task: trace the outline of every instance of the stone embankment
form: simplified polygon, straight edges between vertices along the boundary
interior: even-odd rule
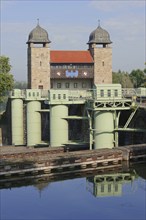
[[[116,167],[121,167],[123,163],[140,163],[146,161],[146,144],[137,145],[120,147],[110,149],[107,148],[95,150],[89,150],[69,151],[65,148],[61,147],[55,148],[45,147],[41,148],[27,147],[18,147],[6,146],[0,147],[0,182],[13,179],[29,178],[33,176],[35,177],[37,176],[48,175],[52,176],[58,174],[66,174],[82,172],[92,171],[96,170],[100,172],[104,169],[112,170]]]

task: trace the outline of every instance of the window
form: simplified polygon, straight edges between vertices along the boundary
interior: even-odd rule
[[[66,83],[65,86],[67,88],[69,88],[70,84],[69,86],[69,83]]]
[[[53,99],[57,98],[56,97],[55,93],[54,95],[53,93]]]
[[[39,89],[43,89],[43,85],[39,85],[38,88]]]
[[[116,90],[118,89],[114,90],[114,96],[117,97],[118,97],[118,90]]]
[[[107,92],[107,96],[110,97],[111,97],[111,90],[108,90]]]
[[[108,192],[111,192],[111,184],[108,184]]]
[[[61,83],[57,83],[57,88],[61,88]]]
[[[118,192],[118,184],[115,184],[115,192]]]
[[[63,94],[63,99],[66,99],[66,94]]]
[[[76,83],[74,83],[74,88],[77,88],[78,86],[78,84]]]
[[[100,96],[103,97],[104,97],[104,90],[100,90]]]
[[[101,192],[104,192],[104,184],[101,184]]]
[[[83,82],[82,84],[82,88],[86,88],[86,83]]]
[[[68,69],[72,69],[72,64],[70,64],[69,66],[68,64]]]
[[[58,99],[61,99],[61,94],[58,94]]]

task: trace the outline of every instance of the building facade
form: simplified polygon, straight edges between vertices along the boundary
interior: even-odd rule
[[[27,41],[28,47],[27,59],[28,61],[28,89],[42,89],[46,90],[50,89],[58,89],[85,90],[93,88],[93,84],[108,84],[112,83],[112,48],[108,46],[113,42],[111,42],[109,33],[105,30],[101,28],[99,23],[97,28],[90,34],[88,44],[89,45],[88,50],[84,50],[80,51],[76,50],[72,51],[70,50],[66,51],[62,50],[50,50],[49,45],[51,42],[49,39],[47,31],[38,24],[30,33]]]

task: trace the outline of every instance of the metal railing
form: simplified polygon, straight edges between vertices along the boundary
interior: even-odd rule
[[[66,97],[64,98],[69,101],[73,101],[82,100],[82,101],[89,100],[107,100],[111,101],[124,99],[131,99],[136,102],[143,104],[145,107],[146,105],[146,88],[136,88],[138,89],[130,88],[123,88],[125,89],[118,90],[118,94],[117,96],[114,92],[114,88],[109,96],[106,91],[103,97],[102,94],[101,96],[100,89],[96,88],[98,89],[78,90],[50,90],[30,89],[24,89],[26,90],[15,89],[10,92],[9,97],[12,98],[32,99],[45,99],[50,100],[52,95],[52,94],[56,94],[56,99],[60,99],[59,96],[60,98],[59,94],[62,94],[62,97]]]
[[[134,88],[136,89],[132,88],[124,88],[122,89],[122,93],[123,97],[133,97],[134,96],[141,97],[145,98],[144,97],[146,98],[146,88],[141,88],[143,87],[139,88]]]

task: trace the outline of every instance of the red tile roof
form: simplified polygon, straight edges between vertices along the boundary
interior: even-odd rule
[[[55,50],[57,51],[50,51],[50,55],[51,63],[93,63],[93,59],[89,51],[61,51]]]

